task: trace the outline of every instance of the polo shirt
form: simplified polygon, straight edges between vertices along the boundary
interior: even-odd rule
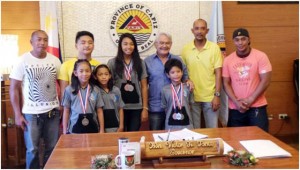
[[[194,92],[194,98],[195,102],[211,102],[214,96],[216,80],[215,79],[215,69],[222,67],[223,58],[221,54],[220,47],[216,44],[207,40],[203,48],[199,51],[195,46],[193,41],[185,45],[182,51],[181,56],[188,69],[189,77],[193,82],[195,87]]]

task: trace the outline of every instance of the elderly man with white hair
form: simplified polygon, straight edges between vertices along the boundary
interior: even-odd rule
[[[145,62],[147,69],[149,89],[148,91],[149,109],[149,120],[150,130],[162,130],[166,128],[164,126],[165,122],[166,114],[164,110],[161,106],[161,91],[162,87],[166,85],[171,83],[164,71],[164,66],[167,61],[172,58],[180,60],[183,64],[183,71],[184,73],[183,78],[183,82],[186,82],[189,86],[192,91],[193,87],[193,83],[189,79],[187,69],[181,58],[179,56],[171,54],[170,51],[172,44],[172,36],[167,33],[162,32],[158,34],[158,35],[155,41],[155,47],[157,51],[153,54],[145,58]]]

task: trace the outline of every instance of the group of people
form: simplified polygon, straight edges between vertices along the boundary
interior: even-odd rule
[[[11,74],[10,91],[11,102],[15,113],[16,124],[24,130],[24,136],[26,147],[26,168],[40,168],[38,151],[39,147],[39,139],[43,136],[45,143],[44,165],[48,159],[58,139],[60,119],[62,116],[63,134],[75,133],[95,133],[133,131],[139,131],[142,122],[149,120],[150,130],[177,129],[187,128],[192,129],[201,127],[201,112],[203,114],[207,128],[218,128],[218,121],[220,102],[220,93],[222,84],[229,98],[229,115],[228,126],[258,126],[268,132],[268,122],[266,110],[267,103],[264,93],[270,82],[272,67],[265,53],[250,47],[250,39],[249,32],[242,27],[233,32],[233,41],[237,50],[223,59],[218,45],[205,39],[209,30],[206,21],[202,19],[196,19],[191,30],[195,38],[182,49],[181,57],[170,53],[172,42],[172,36],[162,32],[158,34],[155,43],[156,53],[142,60],[139,54],[136,41],[133,35],[128,33],[122,34],[119,40],[117,55],[105,64],[101,64],[91,56],[94,46],[94,35],[87,31],[81,31],[76,34],[75,46],[78,51],[76,59],[68,60],[61,65],[59,59],[46,52],[48,44],[48,37],[45,31],[39,30],[33,32],[31,38],[32,51],[26,53],[21,57],[21,61],[15,66]]]

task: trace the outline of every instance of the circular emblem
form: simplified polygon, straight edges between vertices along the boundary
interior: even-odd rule
[[[110,22],[110,34],[113,41],[118,46],[119,38],[123,33],[131,33],[135,38],[137,42],[139,52],[142,52],[148,49],[153,45],[158,32],[158,25],[157,20],[152,11],[146,6],[139,3],[129,3],[120,7],[114,12]]]

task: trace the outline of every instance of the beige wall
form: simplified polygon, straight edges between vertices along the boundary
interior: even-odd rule
[[[268,55],[273,66],[273,71],[272,82],[267,91],[267,96],[269,103],[268,111],[273,118],[270,122],[270,133],[282,135],[298,133],[299,126],[298,111],[298,107],[295,103],[296,96],[292,80],[292,66],[293,60],[299,57],[299,4],[239,4],[236,2],[223,2],[224,23],[227,48],[227,55],[235,50],[231,40],[231,36],[234,29],[242,26],[247,28],[250,32],[252,47],[262,50]],[[9,34],[15,34],[19,35],[19,44],[20,46],[19,55],[31,49],[29,42],[31,32],[36,29],[40,29],[39,8],[39,2],[1,2],[2,8],[1,13],[2,33]],[[190,31],[191,24],[195,17],[191,16],[183,26],[186,30],[186,37],[185,41],[192,39],[192,35]],[[206,19],[210,19],[207,15],[208,9],[200,5],[199,15]],[[289,122],[278,120],[278,113],[287,113],[290,117]],[[156,8],[145,2],[149,7],[160,15]],[[111,9],[112,10],[120,4],[116,3]],[[94,54],[102,54],[101,50]],[[111,41],[108,36],[105,41]],[[86,28],[82,26],[76,29],[81,29]],[[74,36],[71,41],[73,47]],[[175,37],[178,33],[175,32],[173,36]],[[176,54],[178,49],[174,49]],[[91,11],[97,11],[95,8]],[[175,39],[176,42],[181,39]],[[90,30],[93,32],[96,30]]]

